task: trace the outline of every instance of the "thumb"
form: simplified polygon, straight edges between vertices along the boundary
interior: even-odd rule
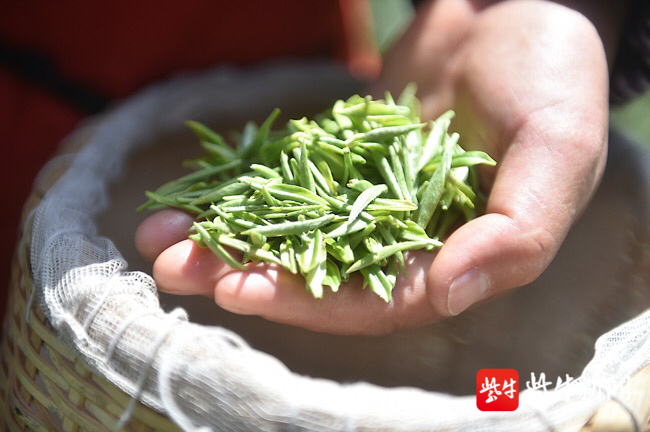
[[[551,261],[559,246],[558,242],[552,234],[542,228],[531,230],[525,230],[514,220],[508,216],[494,213],[485,215],[466,224],[454,233],[447,241],[434,261],[428,276],[429,296],[436,311],[444,316],[456,315],[475,303],[505,290],[527,284],[537,278]]]
[[[587,203],[598,183],[602,173],[606,156],[606,138],[603,134],[591,139],[563,141],[553,140],[554,146],[545,145],[550,141],[538,136],[513,142],[500,164],[488,204],[486,214],[462,226],[450,236],[429,269],[427,284],[427,294],[435,311],[444,316],[457,315],[475,303],[504,291],[532,282],[545,270],[556,254],[570,227]]]

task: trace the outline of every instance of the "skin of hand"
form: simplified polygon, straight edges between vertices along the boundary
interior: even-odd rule
[[[267,319],[324,332],[343,334],[381,334],[424,324],[459,313],[478,302],[535,280],[551,262],[569,229],[589,201],[600,180],[606,160],[608,111],[608,70],[603,44],[593,24],[580,13],[549,1],[505,1],[486,6],[461,0],[436,0],[422,6],[413,25],[389,53],[382,75],[373,88],[398,93],[410,80],[417,83],[424,119],[430,119],[450,108],[457,112],[452,128],[458,131],[465,148],[485,150],[498,162],[498,168],[481,172],[483,184],[490,192],[486,214],[460,227],[450,236],[437,254],[415,252],[409,255],[407,276],[399,276],[392,303],[385,303],[368,290],[361,290],[359,278],[354,278],[338,292],[315,301],[304,288],[304,279],[270,265],[249,264],[249,272],[235,271],[218,260],[209,250],[201,249],[185,238],[192,217],[169,209],[144,220],[136,234],[136,245],[145,258],[155,259],[153,274],[161,290],[177,294],[198,294],[213,298],[218,305],[234,313],[259,315]]]

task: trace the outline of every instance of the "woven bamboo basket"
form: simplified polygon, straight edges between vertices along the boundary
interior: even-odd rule
[[[29,262],[30,225],[25,223],[26,217],[42,199],[45,193],[63,173],[67,164],[84,142],[84,134],[78,134],[74,139],[68,142],[57,158],[58,162],[45,167],[25,205],[19,240],[12,265],[12,276],[10,281],[8,307],[5,313],[1,347],[0,388],[0,429],[10,431],[93,431],[112,430],[129,403],[130,397],[98,374],[90,371],[73,349],[58,337],[38,304],[34,304],[26,311],[27,300],[35,287]],[[178,427],[166,416],[138,403],[124,431],[179,431]]]
[[[35,284],[30,263],[30,253],[32,229],[30,214],[53,184],[63,175],[76,153],[92,137],[94,126],[86,126],[69,141],[57,158],[43,170],[25,207],[20,240],[17,246],[9,290],[10,297],[4,323],[0,358],[0,429],[11,431],[92,431],[113,430],[133,399],[133,395],[129,395],[88,364],[80,353],[54,329],[38,301],[30,302],[33,291],[38,288]],[[634,373],[627,383],[625,401],[615,394],[587,418],[578,419],[566,430],[597,431],[650,431],[650,364]],[[168,415],[138,401],[123,429],[127,431],[175,431],[180,429]],[[637,283],[650,289],[650,249],[648,239],[635,237],[635,251],[630,268]],[[273,430],[294,430],[289,424]],[[249,430],[243,423],[236,430]],[[373,430],[373,427],[359,427],[359,430]],[[101,124],[103,118],[98,118],[93,124]],[[528,430],[527,425],[522,424],[520,430]]]

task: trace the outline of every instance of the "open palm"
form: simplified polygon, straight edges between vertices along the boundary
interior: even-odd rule
[[[213,298],[221,307],[237,313],[260,315],[268,319],[326,332],[379,334],[425,323],[459,313],[476,302],[535,280],[552,260],[573,222],[590,199],[602,174],[606,156],[607,132],[607,67],[601,41],[592,25],[582,15],[556,4],[534,1],[504,2],[480,11],[462,1],[439,0],[424,7],[411,29],[393,49],[375,89],[399,91],[409,80],[418,83],[424,119],[431,118],[452,107],[458,114],[451,128],[459,130],[464,148],[485,150],[500,163],[496,172],[483,172],[484,185],[491,191],[486,214],[454,231],[437,255],[421,252],[409,255],[407,276],[399,277],[392,302],[387,304],[360,286],[360,279],[353,279],[337,293],[316,301],[304,288],[304,279],[271,265],[249,264],[249,272],[235,271],[185,238],[192,217],[170,210],[154,215],[141,224],[135,239],[141,254],[155,260],[154,275],[161,290],[181,294],[201,294]]]

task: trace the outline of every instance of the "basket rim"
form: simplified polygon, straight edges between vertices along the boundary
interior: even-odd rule
[[[69,348],[67,344],[62,343],[59,339],[55,337],[54,340],[45,333],[39,334],[39,335],[47,346],[53,348],[58,352]],[[26,220],[25,231],[21,237],[21,246],[27,251],[28,247],[31,242],[31,231],[29,228],[29,217],[24,220]],[[87,361],[88,365],[90,366],[88,370],[91,371],[92,376],[100,377],[105,380],[105,384],[109,382],[106,378],[101,369],[97,369],[97,364],[91,361]],[[144,394],[142,398],[146,405],[150,406],[157,411],[163,408],[160,403]],[[47,328],[44,324],[42,328],[38,327],[37,320],[32,319],[36,315],[32,313],[30,316],[32,326],[36,326],[34,330],[35,332],[43,330],[44,327],[47,331]],[[62,355],[66,360],[71,361],[78,358],[77,355],[84,356],[84,352],[78,352],[73,355]],[[119,118],[125,108],[120,106],[112,115],[114,117],[109,117],[109,120]],[[642,371],[637,372],[637,375],[641,375],[650,374],[650,364]],[[27,268],[22,268],[24,274],[30,275],[30,269],[29,264],[26,259],[26,264],[20,264],[23,265],[27,265]],[[96,129],[100,126],[92,124],[90,127],[93,133],[100,133],[103,131]],[[135,98],[145,98],[149,95],[146,91],[145,93]],[[121,391],[130,390],[118,385],[116,388],[121,388]],[[41,298],[41,304],[47,305],[47,301]],[[175,82],[165,84],[172,87],[177,82]],[[381,389],[381,391],[391,392],[393,390],[387,389]],[[106,128],[106,119],[105,117],[102,126]],[[56,323],[46,321],[50,324],[56,327]],[[48,320],[48,317],[44,316],[44,320]],[[75,161],[80,157],[77,154]],[[179,85],[184,85],[181,80]],[[114,381],[111,385],[116,385]],[[49,312],[51,311],[46,311],[46,315]],[[37,280],[34,284],[38,284]],[[51,186],[58,184],[54,183]],[[128,108],[131,105],[127,105]],[[36,308],[39,305],[35,305]],[[55,333],[49,333],[52,335]],[[34,214],[30,212],[29,214]]]

